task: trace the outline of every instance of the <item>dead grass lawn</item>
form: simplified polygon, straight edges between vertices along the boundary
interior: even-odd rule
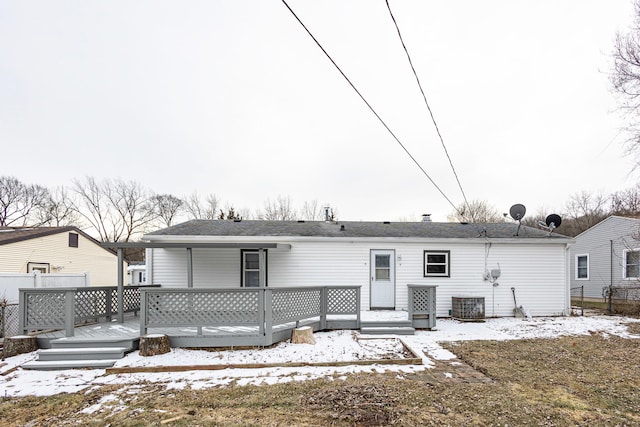
[[[513,341],[481,341],[450,344],[446,346],[467,363],[495,380],[487,384],[461,384],[435,381],[428,371],[399,379],[396,374],[354,375],[346,380],[331,379],[266,386],[234,386],[218,389],[169,391],[157,385],[142,384],[138,387],[106,386],[87,394],[61,395],[43,398],[30,397],[5,399],[0,402],[0,419],[4,425],[37,425],[136,426],[159,425],[182,426],[219,426],[256,425],[279,426],[427,425],[516,426],[582,426],[640,425],[640,340],[595,335],[591,336]],[[102,404],[100,410],[90,415],[80,412],[112,393],[120,399]]]

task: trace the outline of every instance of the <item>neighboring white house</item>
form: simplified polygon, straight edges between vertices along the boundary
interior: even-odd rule
[[[584,296],[590,298],[604,298],[603,289],[611,286],[640,286],[640,243],[638,239],[640,232],[640,219],[616,216],[611,216],[585,231],[575,238],[575,243],[570,248],[571,260],[571,288],[584,286]]]
[[[77,228],[72,226],[63,227],[0,227],[0,273],[27,273],[38,272],[44,274],[81,274],[88,273],[91,286],[115,286],[117,282],[117,256],[114,251],[101,247],[99,242]]]
[[[127,284],[130,285],[146,285],[146,265],[142,264],[130,264],[127,268],[127,273],[128,277]]]
[[[514,303],[511,288],[515,288],[518,301],[534,316],[568,314],[570,306],[568,264],[568,247],[572,239],[545,231],[511,223],[483,224],[420,222],[342,222],[193,220],[145,235],[142,239],[149,243],[146,256],[147,276],[148,283],[160,284],[164,287],[229,288],[246,286],[291,287],[345,285],[361,285],[361,308],[406,310],[408,305],[408,284],[437,285],[437,316],[450,316],[453,296],[484,297],[486,316],[513,316]],[[501,273],[496,281],[489,274],[492,270]]]

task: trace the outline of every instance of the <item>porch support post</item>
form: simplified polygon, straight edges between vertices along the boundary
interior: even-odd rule
[[[65,337],[74,337],[75,315],[74,305],[75,303],[75,289],[70,289],[65,291]]]
[[[266,261],[265,250],[261,247],[258,252],[259,254],[259,287],[265,287],[266,283]]]
[[[188,247],[190,248],[186,248],[187,250],[187,282],[188,288],[193,288],[193,263],[192,248]]]
[[[118,309],[117,319],[118,323],[124,323],[124,300],[123,296],[124,292],[124,272],[123,265],[124,259],[123,252],[123,248],[117,248],[118,275],[117,288],[117,311]],[[111,294],[106,297],[111,299]]]

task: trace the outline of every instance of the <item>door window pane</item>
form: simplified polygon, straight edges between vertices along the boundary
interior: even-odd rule
[[[258,251],[242,250],[242,265],[241,263],[242,272],[241,280],[242,280],[241,286],[248,287],[260,287],[260,272],[261,268],[260,263],[260,255]],[[266,265],[262,267],[265,268],[265,282],[262,286],[267,286],[266,279]],[[264,258],[265,262],[267,254],[265,250]]]
[[[244,286],[247,287],[259,287],[259,271],[245,271],[245,281]]]
[[[379,255],[375,254],[375,280],[384,280],[386,281],[390,280],[390,255]]]

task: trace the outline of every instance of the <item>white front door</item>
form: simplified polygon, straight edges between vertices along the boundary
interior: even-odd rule
[[[370,273],[371,278],[370,287],[370,309],[395,309],[395,255],[394,250],[371,250]]]

